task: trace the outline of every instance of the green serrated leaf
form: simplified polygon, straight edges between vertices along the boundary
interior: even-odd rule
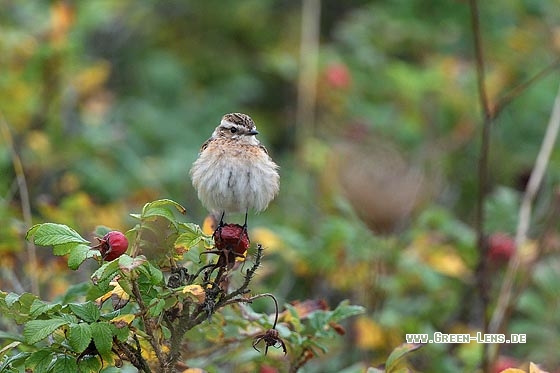
[[[328,352],[328,348],[324,345],[318,341],[310,338],[306,342],[306,347],[314,347],[319,349],[322,353],[326,353]],[[314,350],[313,348],[311,349]]]
[[[166,207],[151,207],[151,208],[147,210],[148,211],[142,213],[142,219],[145,220],[151,220],[151,218],[161,217],[175,224],[175,217],[171,209],[170,209]]]
[[[184,207],[180,204],[172,200],[168,199],[161,199],[145,204],[142,211],[142,216],[146,217],[150,212],[152,210],[164,207],[166,208],[171,207],[173,207],[182,214],[186,214],[186,208]]]
[[[55,356],[55,360],[48,371],[48,372],[59,373],[76,373],[78,368],[76,359],[73,355],[59,354]]]
[[[73,303],[69,304],[70,309],[77,317],[86,322],[90,323],[94,322],[98,320],[100,316],[100,311],[97,305],[92,302],[88,302],[86,303]]]
[[[169,340],[171,338],[172,334],[169,328],[165,327],[166,326],[161,325],[161,329],[162,335],[165,340]]]
[[[145,265],[146,266],[148,267],[150,275],[150,283],[154,284],[155,285],[162,284],[164,279],[164,276],[162,271],[158,268],[153,265],[148,261],[147,261]]]
[[[186,231],[180,235],[184,235],[183,237],[179,237],[175,245],[176,248],[186,247],[187,248],[191,248],[195,246],[201,242],[203,242],[205,248],[210,248],[214,247],[214,239],[212,235],[208,235],[204,233],[199,225],[192,223],[180,223],[180,227]],[[194,242],[191,243],[188,242],[189,238]]]
[[[100,268],[95,271],[91,277],[93,283],[96,284],[100,283],[112,278],[114,273],[118,271],[119,267],[119,260],[115,260],[110,262],[104,263]]]
[[[26,322],[31,319],[30,314],[29,316],[31,306],[36,298],[38,297],[30,293],[17,294],[15,293],[2,293],[0,299],[0,311],[6,316],[13,318],[18,324],[22,324]]]
[[[424,345],[422,344],[414,344],[404,343],[399,346],[393,350],[389,356],[386,361],[385,368],[387,373],[396,373],[398,370],[398,364],[399,360],[403,358],[407,354],[420,348]]]
[[[68,267],[73,270],[75,270],[87,259],[95,256],[99,251],[93,250],[87,245],[79,244],[72,248],[68,257]]]
[[[27,232],[25,237],[28,241],[42,225],[43,224],[37,224],[35,225],[33,225]]]
[[[123,254],[118,258],[118,262],[120,270],[126,273],[144,264],[147,260],[144,256],[141,255],[134,258],[131,257],[125,254]]]
[[[100,315],[100,321],[110,321],[116,317],[120,316],[122,312],[121,309],[117,309],[119,310],[114,310],[110,312],[105,313]]]
[[[6,360],[2,361],[2,365],[0,365],[0,372],[4,372],[3,367],[8,367],[12,365],[15,366],[20,366],[26,362],[27,358],[32,354],[29,352],[21,352],[6,359]]]
[[[38,299],[36,295],[29,293],[24,293],[20,294],[14,293],[7,293],[4,299],[8,307],[12,307],[17,304],[21,309],[29,310],[34,301]]]
[[[350,305],[348,300],[343,300],[345,301],[340,302],[338,306],[333,310],[331,314],[330,321],[334,322],[338,322],[349,317],[365,313],[365,308],[361,306],[354,305]]]
[[[90,344],[92,337],[92,333],[90,325],[86,323],[80,323],[78,324],[71,324],[69,328],[68,339],[70,345],[74,351],[74,352],[79,353],[83,352],[88,346]]]
[[[98,357],[97,356],[87,355],[80,359],[78,363],[78,372],[83,373],[95,373],[99,372],[102,366],[100,361]]]
[[[26,359],[25,366],[27,368],[32,368],[36,372],[46,372],[51,364],[54,356],[53,352],[48,349],[43,349],[33,353]]]
[[[33,238],[33,243],[42,246],[61,245],[59,244],[76,243],[89,244],[89,242],[82,237],[74,230],[66,225],[51,223],[45,223],[43,224],[35,225],[29,230],[26,236],[27,240]]]
[[[25,324],[23,334],[27,344],[34,344],[45,338],[63,325],[67,325],[69,321],[59,318],[55,318],[47,320],[31,320]]]
[[[165,306],[165,300],[156,298],[155,298],[150,301],[150,302],[148,306],[148,315],[152,317],[155,317],[161,315]]]
[[[309,319],[309,325],[313,330],[314,333],[319,333],[319,335],[323,335],[329,333],[329,329],[324,328],[329,322],[330,318],[332,314],[332,311],[316,310],[311,312],[305,317]]]
[[[118,284],[120,285],[124,292],[125,292],[129,295],[132,295],[132,286],[129,279],[123,277],[118,280]]]
[[[135,259],[125,253],[118,258],[119,269],[126,268],[127,268],[133,264],[134,260]]]
[[[5,295],[4,300],[6,304],[8,307],[12,307],[15,302],[19,300],[20,295],[12,292]]]
[[[39,299],[35,299],[32,304],[30,308],[30,316],[34,318],[37,318],[37,316],[41,315],[48,312],[54,308],[59,307],[61,306],[57,303],[53,304],[47,303]]]
[[[100,322],[91,324],[91,330],[93,339],[96,347],[98,351],[101,355],[106,354],[110,352],[112,348],[113,338],[113,331],[112,327],[109,323],[103,322]]]
[[[183,206],[174,201],[167,199],[162,199],[145,204],[142,210],[141,220],[154,220],[154,218],[161,217],[167,220],[175,226],[177,226],[177,222],[173,212],[173,207],[181,213],[185,215],[186,210]]]
[[[192,232],[201,235],[205,235],[202,230],[200,226],[198,224],[185,222],[182,222],[178,225],[186,231],[188,232]]]
[[[163,278],[164,280],[163,273],[159,269],[154,266],[148,261],[147,261],[141,264],[141,266],[137,267],[138,271],[144,275],[145,275],[149,282],[154,285],[159,285],[163,284]]]
[[[18,300],[23,309],[29,310],[34,301],[39,298],[37,296],[31,293],[23,293],[19,296]]]
[[[79,323],[80,321],[80,319],[73,314],[67,313],[61,313],[59,318],[65,320],[68,324]],[[65,311],[67,311],[69,307],[68,305],[67,305],[63,307],[64,312]]]
[[[83,245],[84,244],[74,242],[70,242],[70,243],[61,244],[53,246],[53,254],[57,256],[61,256],[66,255],[71,252],[71,250],[75,247],[79,245]]]
[[[179,235],[174,244],[174,248],[188,250],[197,245],[201,242],[202,238],[203,237],[199,234],[195,232],[187,232]]]
[[[126,341],[128,338],[130,334],[130,328],[127,326],[120,328],[115,328],[115,335],[119,341]]]

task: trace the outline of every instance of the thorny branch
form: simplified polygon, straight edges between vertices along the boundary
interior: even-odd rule
[[[147,314],[148,310],[143,300],[138,284],[137,280],[132,280],[132,292],[139,306],[140,310],[140,315],[143,322],[146,332],[150,337],[149,342],[153,349],[160,364],[165,361],[165,357],[162,351],[161,345],[157,339],[155,331],[153,327],[152,321]]]
[[[125,358],[129,361],[138,369],[143,372],[147,373],[151,373],[151,369],[141,354],[141,350],[139,348],[135,348],[127,343],[119,341],[117,338],[114,338],[113,342],[116,347],[117,351],[123,354]]]
[[[207,265],[202,267],[194,276],[184,276],[184,282],[192,284],[199,275],[203,274],[203,281],[202,286],[206,292],[205,300],[200,304],[194,304],[189,300],[184,301],[182,305],[182,312],[175,323],[166,318],[166,324],[171,331],[170,348],[169,354],[159,359],[161,366],[171,367],[175,366],[181,355],[180,350],[182,346],[181,342],[185,333],[194,327],[208,320],[211,315],[223,307],[236,303],[245,302],[250,302],[255,299],[265,296],[271,296],[274,300],[276,309],[275,328],[278,317],[278,305],[276,299],[270,294],[263,294],[248,298],[241,297],[249,292],[248,286],[255,273],[260,266],[263,253],[262,245],[258,244],[254,262],[244,275],[244,280],[240,287],[228,294],[224,290],[220,288],[219,284],[224,280],[224,277],[229,275],[227,270],[219,270],[213,279],[209,277],[216,268],[216,264]],[[228,266],[227,261],[220,261],[219,258],[217,262],[222,266]],[[147,333],[152,336],[154,332],[147,329]]]

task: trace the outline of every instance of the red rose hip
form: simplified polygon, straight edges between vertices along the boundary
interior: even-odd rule
[[[505,233],[497,232],[490,235],[488,243],[488,256],[491,262],[500,263],[508,262],[513,255],[515,251],[515,243],[513,237]]]
[[[347,88],[351,82],[351,76],[347,66],[341,63],[337,63],[331,65],[326,68],[325,73],[327,82],[331,87],[341,89]]]
[[[105,261],[111,261],[121,256],[128,248],[128,240],[124,234],[118,231],[111,231],[106,234],[103,238],[99,239],[99,244],[94,248],[98,248],[102,256]]]
[[[246,229],[240,225],[236,224],[227,224],[219,228],[214,233],[214,237],[215,245],[218,250],[223,250],[232,251],[239,256],[244,256],[250,245],[250,241]]]

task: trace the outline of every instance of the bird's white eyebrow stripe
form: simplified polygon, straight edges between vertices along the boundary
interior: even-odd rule
[[[230,128],[236,126],[234,127],[239,127],[240,125],[241,124],[234,123],[226,120],[222,120],[220,124],[220,126],[227,127],[225,128]]]

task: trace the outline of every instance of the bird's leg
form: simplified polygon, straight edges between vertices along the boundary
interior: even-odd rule
[[[225,210],[224,210],[221,215],[220,221],[219,222],[212,236],[213,236],[214,239],[219,234],[221,238],[221,233],[222,229],[225,225],[223,220],[225,215]]]
[[[248,234],[247,224],[248,218],[248,208],[247,208],[245,213],[245,217],[243,226],[242,227],[242,231],[239,237],[238,242],[238,246],[241,241],[243,236],[243,235]]]
[[[247,230],[248,213],[248,208],[247,208],[245,213],[245,217],[243,227],[245,233]]]

